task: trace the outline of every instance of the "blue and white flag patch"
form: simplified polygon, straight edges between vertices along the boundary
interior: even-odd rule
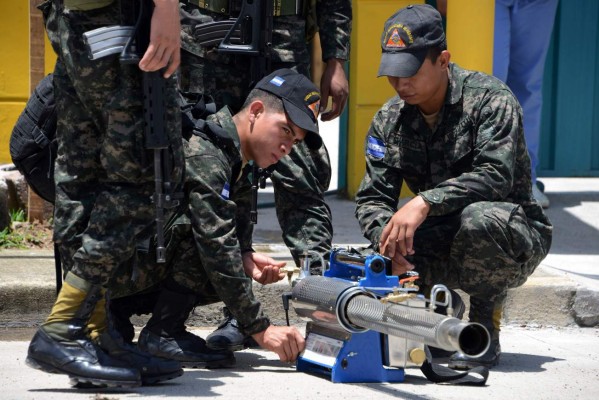
[[[367,147],[367,154],[379,159],[381,159],[385,156],[386,150],[385,143],[381,140],[371,136],[368,136]]]
[[[226,182],[221,192],[221,196],[223,199],[228,200],[230,196],[230,186],[228,182]]]
[[[276,76],[270,80],[270,84],[271,83],[275,85],[280,87],[285,81],[282,77]]]

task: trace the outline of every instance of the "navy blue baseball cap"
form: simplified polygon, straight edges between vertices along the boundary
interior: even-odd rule
[[[290,69],[279,69],[264,77],[256,84],[255,88],[260,89],[273,94],[281,99],[286,113],[293,123],[307,132],[304,141],[310,149],[319,149],[322,145],[322,139],[319,134],[318,119],[319,108],[321,99],[319,90],[310,79]]]
[[[379,67],[378,76],[410,77],[417,73],[425,59],[429,48],[437,46],[446,40],[440,13],[433,7],[426,4],[420,5],[410,5],[401,9],[391,16],[385,23],[381,39],[382,53],[381,62]]]

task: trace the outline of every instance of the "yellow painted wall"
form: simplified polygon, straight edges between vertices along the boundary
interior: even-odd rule
[[[30,93],[30,59],[29,2],[24,0],[7,0],[0,3],[0,49],[2,49],[2,58],[0,62],[0,164],[12,163],[9,148],[9,141],[14,124],[25,106]],[[46,74],[53,71],[56,57],[46,36],[45,43],[44,70]]]
[[[391,1],[379,0],[353,0],[353,21],[351,41],[350,70],[350,94],[349,105],[347,179],[349,198],[354,197],[365,172],[364,142],[371,121],[374,115],[385,101],[396,94],[393,90],[385,77],[377,78],[377,74],[381,55],[380,39],[385,21],[396,11],[410,4],[424,3],[424,1],[404,0]]]
[[[384,23],[394,12],[409,4],[424,3],[424,1],[353,0],[353,15],[352,44],[350,60],[350,89],[348,135],[347,187],[350,198],[354,197],[365,172],[364,141],[373,116],[386,100],[396,94],[384,77],[376,78],[381,55],[380,39]],[[466,68],[479,70],[491,73],[492,69],[494,0],[448,0],[447,25],[448,48],[452,55],[452,60]],[[404,186],[401,197],[412,195]]]
[[[44,66],[45,74],[48,74],[53,72],[57,57],[48,39],[47,34],[45,37],[45,45]]]
[[[2,62],[0,62],[0,164],[11,163],[9,151],[9,140],[13,125],[22,110],[29,95],[29,2],[21,0],[17,1],[2,1],[0,8],[0,47],[2,51]]]
[[[481,71],[492,75],[494,22],[494,0],[447,0],[447,18],[446,29],[448,48],[451,54],[451,60],[464,68]]]

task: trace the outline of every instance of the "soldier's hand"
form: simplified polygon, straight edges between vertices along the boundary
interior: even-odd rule
[[[262,348],[275,352],[283,362],[292,362],[296,360],[298,356],[304,349],[305,345],[305,341],[303,337],[295,327],[279,326],[270,325],[266,330],[253,335],[252,336]]]
[[[243,253],[243,265],[245,273],[254,280],[262,284],[268,284],[278,282],[286,276],[280,269],[287,264],[284,262],[279,262],[270,257],[260,253],[250,252]]]
[[[140,69],[147,72],[156,71],[162,68],[167,67],[163,77],[169,78],[178,68],[180,61],[180,24],[179,5],[178,0],[154,0],[155,7],[152,16],[151,23],[150,42],[146,51],[139,64]]]
[[[380,239],[379,247],[382,254],[392,258],[395,256],[396,252],[405,257],[405,256],[414,254],[413,246],[413,242],[415,231],[426,218],[430,209],[429,205],[421,196],[416,196],[397,211],[391,218],[383,230]]]
[[[392,261],[392,275],[398,276],[404,274],[409,271],[411,271],[416,267],[407,260],[396,250],[395,254],[391,257]]]
[[[324,113],[320,116],[322,121],[328,121],[336,118],[342,113],[347,101],[349,90],[349,84],[346,77],[344,69],[344,60],[334,59],[327,60],[326,67],[321,79],[320,87],[321,91],[321,111],[325,110],[328,104],[329,96],[332,97],[332,109]]]

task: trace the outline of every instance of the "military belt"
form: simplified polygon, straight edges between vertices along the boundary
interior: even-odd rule
[[[207,10],[216,13],[232,16],[240,11],[241,2],[228,0],[187,0],[188,3],[198,6],[202,10]],[[273,0],[273,16],[279,16],[302,15],[304,14],[304,0]]]

